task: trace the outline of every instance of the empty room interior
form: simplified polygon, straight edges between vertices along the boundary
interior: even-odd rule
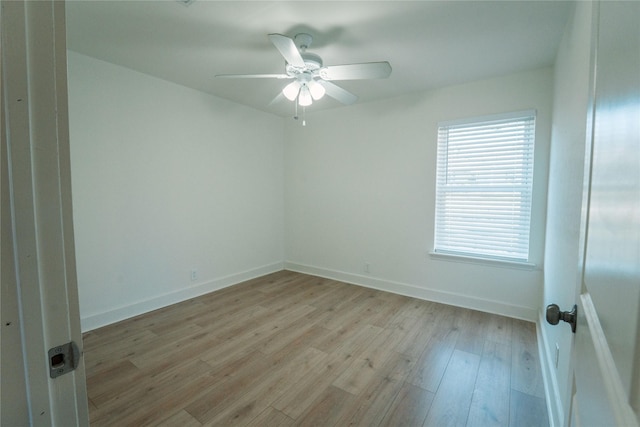
[[[579,275],[584,176],[597,2],[393,1],[389,2],[180,1],[72,1],[65,4],[70,166],[76,274],[88,416],[94,426],[316,425],[320,426],[569,425],[573,393],[573,335],[569,324],[549,325],[544,308],[555,302],[565,311],[574,303]],[[16,418],[30,411],[28,381],[14,397]],[[493,132],[505,132],[481,150],[472,145]],[[500,152],[522,143],[526,151]]]

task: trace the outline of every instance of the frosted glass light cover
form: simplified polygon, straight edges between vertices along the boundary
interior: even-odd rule
[[[320,99],[324,96],[326,91],[324,87],[320,84],[314,80],[311,80],[308,84],[309,90],[313,99],[315,100],[319,100]]]
[[[301,87],[298,100],[300,106],[308,106],[312,104],[312,97],[308,87],[305,85]]]
[[[294,101],[298,95],[298,94],[300,90],[300,84],[298,81],[294,81],[286,86],[285,87],[282,92],[285,97],[291,101]]]

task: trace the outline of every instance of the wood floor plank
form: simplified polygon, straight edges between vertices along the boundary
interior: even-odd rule
[[[404,338],[414,330],[414,328],[417,328],[418,323],[422,323],[419,319],[409,316],[405,316],[400,312],[395,315],[390,320],[385,329],[393,330],[395,334],[399,334]],[[399,339],[399,346],[403,339]]]
[[[337,421],[336,426],[376,426],[380,424],[392,402],[394,401],[404,383],[387,376],[381,375],[371,379],[366,387],[347,411],[344,411],[342,416]]]
[[[211,309],[210,305],[205,304],[196,299],[192,299],[177,304],[176,307],[166,307],[155,311],[153,317],[137,316],[131,320],[131,327],[138,329],[146,329],[158,334],[170,333],[170,330],[183,328],[185,325],[192,324],[192,321],[200,318]]]
[[[323,392],[316,401],[314,401],[305,413],[303,413],[297,421],[299,425],[310,426],[334,426],[352,406],[353,401],[355,401],[356,397],[336,387],[330,386],[322,391]]]
[[[181,410],[168,417],[161,421],[160,425],[168,426],[185,427],[200,427],[203,425],[185,411]]]
[[[511,347],[506,344],[498,343],[486,340],[481,359],[467,423],[467,426],[488,427],[493,426],[497,427],[509,425],[510,378],[511,354]]]
[[[340,282],[330,281],[328,285],[326,285],[328,291],[313,300],[310,304],[318,308],[332,311],[335,313],[340,313],[342,309],[353,304],[353,300],[357,299],[364,292],[364,288],[355,286],[348,288],[340,285]]]
[[[281,294],[284,289],[288,291],[293,288],[297,288],[300,284],[305,285],[310,285],[323,283],[324,279],[317,277],[310,278],[310,277],[305,278],[299,274],[292,272],[279,272],[272,275],[254,279],[249,285],[250,289],[266,294]]]
[[[223,366],[212,375],[216,380],[209,388],[199,391],[198,396],[185,406],[185,410],[199,421],[204,424],[212,420],[218,412],[237,399],[249,388],[250,384],[266,372],[270,366],[270,361],[261,353],[256,351],[231,364]]]
[[[188,319],[190,320],[177,318],[165,323],[151,326],[148,329],[155,334],[163,337],[163,340],[169,340],[173,338],[178,339],[187,336],[195,335],[201,332],[209,332],[203,330],[204,328],[190,321],[194,318]]]
[[[406,381],[412,371],[417,363],[417,359],[401,353],[393,352],[384,362],[379,370],[382,375],[400,381]]]
[[[280,350],[289,345],[300,340],[308,340],[319,339],[320,336],[328,335],[328,331],[315,325],[312,319],[317,319],[327,314],[316,310],[303,317],[300,322],[295,322],[284,326],[277,332],[271,335],[254,347],[266,354],[270,354]]]
[[[364,328],[366,328],[368,336],[375,335],[375,333],[381,331],[382,328],[372,326],[366,324],[362,325],[360,320],[356,319],[346,324],[337,330],[333,331],[324,339],[313,345],[317,348],[328,353],[332,353],[340,349],[347,354],[354,341],[357,343],[359,336],[365,334]]]
[[[88,407],[90,412],[94,412],[97,411],[97,406],[93,403],[91,399],[89,397],[88,402]]]
[[[170,338],[161,345],[157,345],[151,350],[133,355],[129,356],[129,359],[133,364],[142,369],[155,367],[164,365],[169,361],[174,361],[179,362],[184,354],[192,353],[193,354],[199,354],[215,346],[217,341],[209,332],[200,330],[195,334],[187,335],[180,339]]]
[[[250,315],[238,316],[225,316],[226,321],[219,321],[215,323],[215,336],[221,340],[234,339],[240,335],[250,335],[254,329],[264,327],[265,323],[269,322],[276,321],[283,316],[283,310],[273,310],[259,306],[259,309],[253,310]],[[294,308],[300,310],[299,305]]]
[[[275,401],[272,406],[281,411],[290,417],[297,420],[320,396],[333,382],[350,364],[351,358],[341,354],[334,353],[329,355],[325,363],[320,365],[314,369],[302,380],[295,384],[291,385],[291,388]]]
[[[115,361],[123,360],[145,352],[146,349],[162,343],[159,339],[157,335],[147,330],[141,330],[124,338],[120,341],[111,342],[111,343],[97,348],[84,350],[85,358],[85,367],[89,373],[105,369],[109,369]]]
[[[367,324],[358,329],[357,333],[342,341],[338,346],[334,347],[332,351],[338,353],[348,355],[354,358],[360,357],[362,353],[366,350],[371,341],[375,339],[383,330],[382,328]]]
[[[537,351],[535,324],[388,293],[331,280],[283,270],[86,333],[84,345],[91,426],[168,426],[187,427],[228,425],[275,426],[304,425],[333,426],[504,425],[543,425],[547,416]]]
[[[251,351],[255,350],[256,346],[271,338],[275,334],[284,328],[289,322],[293,322],[316,309],[314,307],[305,305],[298,305],[285,312],[281,310],[273,312],[259,318],[249,321],[244,329],[240,325],[232,327],[232,332],[228,330],[221,334],[216,334],[218,339],[216,346],[212,346],[201,354],[201,359],[213,365],[225,362],[236,355],[244,354]]]
[[[405,383],[404,381],[415,361],[408,356],[397,352],[391,352],[383,363],[374,369],[374,375],[369,377],[362,387],[357,399],[350,410],[346,411],[336,425],[365,426],[375,426],[380,424]]]
[[[460,314],[457,319],[458,321],[457,326],[459,333],[456,345],[456,349],[475,354],[480,355],[482,354],[487,333],[488,321],[488,316],[484,313],[476,311],[460,309],[456,311]]]
[[[130,382],[140,380],[143,376],[142,371],[128,359],[117,359],[107,369],[93,370],[86,376],[87,390],[89,398],[97,398],[105,394],[118,395]]]
[[[544,387],[541,369],[538,357],[535,324],[514,319],[512,333],[512,344],[513,348],[512,357],[512,388],[526,394],[538,397],[544,397]]]
[[[465,426],[467,419],[480,359],[480,357],[474,354],[464,352],[459,350],[455,350],[451,357],[444,376],[438,389],[424,425],[429,426]]]
[[[356,358],[344,371],[332,384],[332,385],[350,393],[357,396],[376,374],[376,370],[372,362],[368,359]]]
[[[254,295],[248,300],[230,300],[224,307],[213,307],[209,310],[193,320],[194,323],[204,328],[228,326],[225,320],[232,319],[251,319],[267,312],[267,309],[258,305],[262,298],[260,293],[255,291],[251,291]]]
[[[342,329],[343,325],[351,325],[368,324],[367,319],[372,316],[372,307],[376,305],[376,302],[374,298],[369,297],[370,294],[362,294],[362,297],[359,297],[352,300],[346,305],[341,306],[341,310],[334,312],[334,316],[329,321],[325,323],[324,327],[333,330],[337,330]]]
[[[466,310],[465,309],[448,305],[438,305],[431,314],[431,321],[436,325],[433,329],[433,333],[431,337],[445,342],[453,337],[455,337],[456,342],[461,332],[460,328],[462,325],[460,320],[461,314],[464,315]],[[463,326],[471,326],[475,331],[475,325],[467,321]]]
[[[325,361],[327,357],[325,353],[313,348],[306,348],[303,352],[275,369],[271,368],[265,378],[259,381],[254,381],[248,386],[248,391],[234,401],[225,408],[217,411],[215,416],[206,422],[214,425],[229,426],[245,425],[264,411],[293,384],[300,382],[315,366]]]
[[[418,300],[413,298],[409,298],[401,308],[399,314],[406,316],[415,318],[420,319],[428,318],[431,314],[439,305],[428,301]]]
[[[146,342],[158,336],[145,328],[130,327],[131,322],[125,320],[122,324],[122,331],[108,325],[105,330],[101,329],[97,331],[91,331],[88,337],[100,337],[97,339],[90,339],[85,347],[85,350],[94,352],[96,354],[101,354],[107,347],[111,350],[128,349],[132,346],[141,343]]]
[[[248,424],[246,425],[249,427],[287,427],[295,425],[295,420],[287,416],[281,412],[277,410],[272,407],[268,407]]]
[[[366,360],[377,369],[382,366],[393,353],[396,353],[397,344],[403,339],[403,334],[398,332],[396,329],[383,329],[370,340],[371,341],[366,342],[362,350],[357,356]]]
[[[390,406],[379,426],[391,427],[400,426],[412,427],[410,426],[422,426],[433,401],[435,394],[409,383],[403,383],[402,387]]]
[[[426,346],[431,340],[438,339],[442,341],[457,340],[459,332],[453,324],[453,313],[451,307],[447,306],[443,306],[437,311],[430,311],[424,314],[424,317],[418,318],[415,324],[405,335],[403,340],[398,343],[397,351],[415,357],[419,357],[424,351]]]
[[[493,314],[487,314],[488,319],[486,331],[486,339],[500,344],[511,345],[512,341],[512,327],[513,319]]]
[[[90,418],[91,426],[136,425],[140,425],[163,417],[172,409],[179,409],[178,398],[184,397],[184,393],[180,393],[180,389],[190,389],[199,388],[208,383],[207,373],[209,368],[205,363],[197,360],[184,365],[174,366],[166,371],[145,380],[130,384],[127,389],[113,399],[103,402],[94,401],[98,409]],[[166,392],[170,389],[171,393]]]
[[[455,348],[456,338],[454,335],[445,340],[433,339],[429,341],[424,351],[418,358],[407,380],[410,383],[434,393],[437,391],[448,365]]]
[[[547,427],[549,420],[544,399],[514,390],[512,390],[511,399],[512,403],[510,406],[510,427]]]

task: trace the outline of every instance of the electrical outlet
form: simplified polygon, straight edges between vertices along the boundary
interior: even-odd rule
[[[366,273],[370,273],[370,265],[367,261],[364,265],[364,272]]]
[[[197,280],[197,269],[192,269],[191,272],[191,281],[193,281]]]

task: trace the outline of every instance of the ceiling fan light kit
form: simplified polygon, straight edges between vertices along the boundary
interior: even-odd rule
[[[264,78],[287,79],[294,80],[283,88],[282,93],[287,100],[295,102],[295,106],[307,107],[327,95],[346,105],[350,105],[357,101],[358,97],[332,82],[338,80],[354,80],[386,78],[391,74],[392,69],[389,62],[377,62],[324,66],[320,56],[306,51],[313,41],[312,35],[304,33],[297,34],[293,39],[283,35],[274,33],[267,36],[285,60],[285,74],[232,74],[216,75],[216,77],[229,78]]]

